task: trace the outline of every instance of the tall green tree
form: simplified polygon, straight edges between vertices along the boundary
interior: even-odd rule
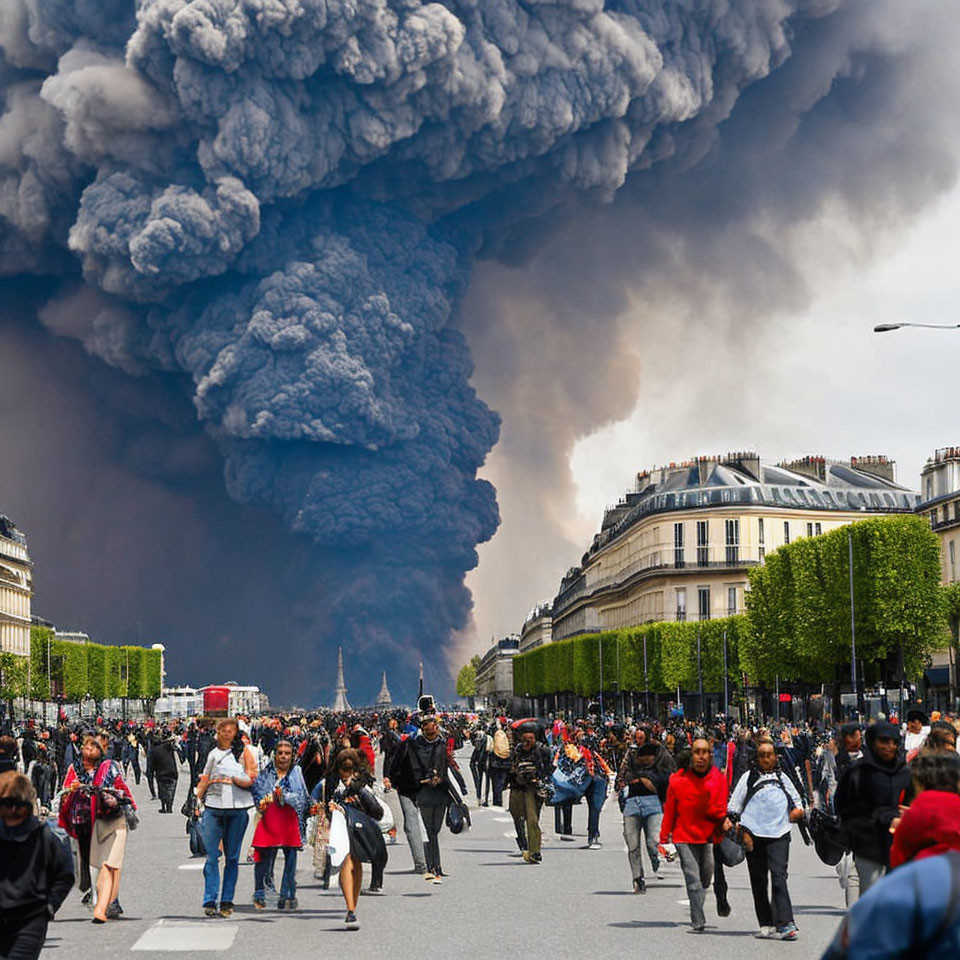
[[[475,655],[471,660],[460,669],[456,681],[456,691],[459,696],[472,700],[476,695],[476,678],[481,659],[480,655]]]

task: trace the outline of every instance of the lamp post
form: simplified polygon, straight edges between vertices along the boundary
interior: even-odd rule
[[[699,710],[702,718],[705,714],[703,700],[703,680],[702,669],[701,646],[701,633],[700,628],[698,625],[697,638],[697,659]]]
[[[648,671],[647,648],[647,636],[644,632],[643,641],[644,675],[645,697],[645,715],[648,719],[650,715],[649,708],[649,690]]]
[[[936,324],[905,322],[899,322],[895,323],[883,323],[874,326],[873,332],[878,333],[890,332],[907,327],[912,327],[934,329],[960,329],[960,323],[956,324]]]
[[[599,695],[599,702],[601,719],[604,717],[603,694],[604,685],[603,676],[603,663],[602,640],[602,634],[598,634],[599,669],[600,688]]]
[[[724,717],[729,716],[729,695],[728,672],[728,659],[727,632],[724,628],[723,635],[723,660],[724,682],[723,692],[724,696]]]
[[[853,562],[853,550],[852,531],[848,530],[849,587],[850,591],[851,626],[851,675],[852,691],[854,695],[858,695],[857,684],[855,628],[855,608],[854,585]]]

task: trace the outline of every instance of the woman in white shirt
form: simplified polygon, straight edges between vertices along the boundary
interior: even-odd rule
[[[231,917],[234,909],[234,896],[244,835],[249,821],[248,812],[253,805],[253,797],[250,788],[258,773],[256,758],[251,748],[239,742],[239,725],[235,718],[224,718],[218,722],[216,731],[217,747],[211,750],[197,787],[197,795],[205,804],[201,831],[207,854],[204,870],[204,912],[207,917]],[[225,861],[221,886],[219,862],[221,842]]]

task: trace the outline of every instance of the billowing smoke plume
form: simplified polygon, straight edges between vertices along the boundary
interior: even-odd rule
[[[595,230],[605,221],[629,236],[635,215],[655,230],[672,216],[675,236],[731,219],[723,196],[742,193],[756,159],[757,131],[768,131],[765,162],[783,162],[779,188],[815,204],[850,185],[819,175],[807,136],[799,153],[813,169],[790,163],[790,138],[806,123],[831,127],[838,84],[876,85],[876,96],[903,93],[907,81],[885,90],[890,65],[918,56],[918,32],[895,3],[829,0],[545,0],[424,3],[414,0],[8,0],[1,9],[0,272],[53,275],[58,285],[41,317],[50,330],[79,339],[87,350],[129,373],[164,372],[188,384],[199,419],[224,458],[227,490],[242,503],[268,507],[339,563],[326,585],[325,629],[332,638],[352,641],[370,660],[428,651],[467,622],[471,603],[462,578],[499,523],[494,490],[476,474],[498,437],[499,422],[471,387],[472,363],[458,313],[478,256],[518,263],[583,222]],[[600,303],[582,295],[559,321],[583,332],[617,313],[625,273],[663,262],[668,244],[649,240],[631,257],[617,249],[596,278]],[[786,221],[808,215],[758,184],[755,201]],[[674,213],[665,202],[680,181],[692,191]],[[569,249],[551,279],[563,291]],[[743,142],[723,138],[743,114]],[[619,221],[596,211],[610,201]],[[616,344],[601,327],[598,342]]]

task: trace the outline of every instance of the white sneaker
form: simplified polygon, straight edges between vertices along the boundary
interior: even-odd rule
[[[599,841],[595,841],[587,846],[589,850],[595,850],[602,849],[602,845]]]
[[[774,934],[776,932],[774,926],[761,926],[759,930],[752,936],[757,939],[770,939]]]
[[[436,875],[429,871],[422,874],[422,879],[428,882],[432,881],[436,879]]]

